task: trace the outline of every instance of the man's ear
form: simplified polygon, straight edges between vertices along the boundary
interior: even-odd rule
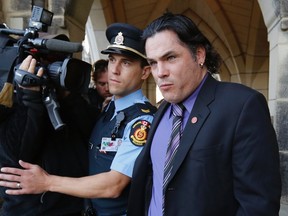
[[[142,79],[145,80],[148,78],[151,72],[151,68],[148,64],[148,66],[144,66],[144,68],[142,70]]]
[[[204,64],[206,57],[206,51],[204,47],[200,46],[197,48],[196,54],[197,56],[197,62],[200,66],[200,64]]]

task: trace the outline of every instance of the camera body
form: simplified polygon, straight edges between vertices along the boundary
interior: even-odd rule
[[[14,67],[14,72],[16,72],[20,64],[28,55],[32,55],[38,62],[38,66],[44,68],[45,76],[42,78],[47,79],[45,83],[48,85],[62,88],[69,91],[75,91],[83,93],[87,92],[89,87],[91,68],[91,64],[71,57],[73,53],[82,51],[82,45],[79,43],[73,43],[68,41],[68,37],[64,35],[59,35],[54,39],[39,38],[39,32],[46,32],[48,27],[52,24],[53,13],[40,7],[34,5],[28,28],[24,30],[0,28],[0,33],[9,35],[13,34],[23,36],[16,41],[16,46],[11,47],[14,51],[15,56],[9,56],[10,59],[15,59],[13,67]],[[29,86],[29,82],[20,79],[20,83],[25,83],[25,86]],[[35,82],[31,81],[31,85],[34,85],[39,82]],[[16,77],[15,81],[19,83],[19,77]],[[5,51],[0,54],[0,57],[5,55]],[[31,76],[29,79],[31,80],[35,77]],[[29,74],[25,76],[28,80]],[[5,62],[0,62],[0,64],[5,64]]]
[[[69,42],[69,38],[64,35],[50,39],[40,38],[39,36],[39,32],[47,32],[48,26],[52,25],[53,13],[40,7],[34,5],[28,28],[24,30],[4,28],[0,28],[0,85],[0,91],[5,82],[14,82],[25,87],[40,85],[45,89],[44,93],[43,102],[47,108],[50,119],[55,129],[59,129],[64,126],[58,113],[59,105],[55,94],[57,89],[61,89],[73,92],[84,93],[88,92],[89,82],[90,82],[91,64],[78,59],[72,58],[73,53],[82,51],[82,45],[79,43],[75,43]],[[39,77],[26,71],[20,70],[19,66],[21,63],[28,55],[32,55],[37,61],[37,70],[41,67],[44,68],[44,75]],[[5,62],[1,62],[1,56],[5,57],[9,56],[9,61]],[[2,38],[8,38],[7,41],[13,41],[13,45],[6,43],[6,40],[2,42]],[[17,39],[9,36],[11,35],[22,36]]]

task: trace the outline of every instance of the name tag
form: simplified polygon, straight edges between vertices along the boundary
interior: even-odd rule
[[[103,137],[101,142],[101,146],[100,151],[114,152],[118,152],[117,151],[122,142],[122,139],[118,138],[114,139],[116,140],[112,140],[112,139],[107,137]]]

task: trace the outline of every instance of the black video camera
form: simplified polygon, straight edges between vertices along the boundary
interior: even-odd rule
[[[0,28],[0,46],[2,38],[8,38],[15,42],[12,46],[10,46],[0,47],[2,49],[0,53],[0,87],[4,84],[3,77],[12,77],[9,73],[13,73],[14,78],[13,82],[26,87],[39,85],[44,87],[45,91],[43,91],[44,95],[43,101],[46,106],[51,121],[56,131],[64,126],[58,113],[59,105],[56,98],[55,89],[58,88],[73,92],[86,93],[90,82],[91,64],[71,57],[73,53],[82,51],[82,45],[78,43],[69,42],[69,38],[64,35],[60,35],[59,39],[48,39],[39,37],[39,32],[47,32],[48,26],[52,25],[53,13],[40,7],[34,5],[28,28],[23,30],[4,28]],[[19,69],[19,65],[28,55],[32,55],[37,61],[37,67],[44,67],[44,74],[42,78],[30,73]],[[6,62],[1,62],[1,56],[10,59]],[[17,40],[9,36],[12,35],[20,36]],[[12,72],[8,70],[8,68],[13,68]],[[8,62],[13,65],[6,65]]]

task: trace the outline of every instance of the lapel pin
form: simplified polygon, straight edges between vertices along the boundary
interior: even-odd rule
[[[191,122],[193,124],[194,124],[198,121],[197,117],[192,117]]]

